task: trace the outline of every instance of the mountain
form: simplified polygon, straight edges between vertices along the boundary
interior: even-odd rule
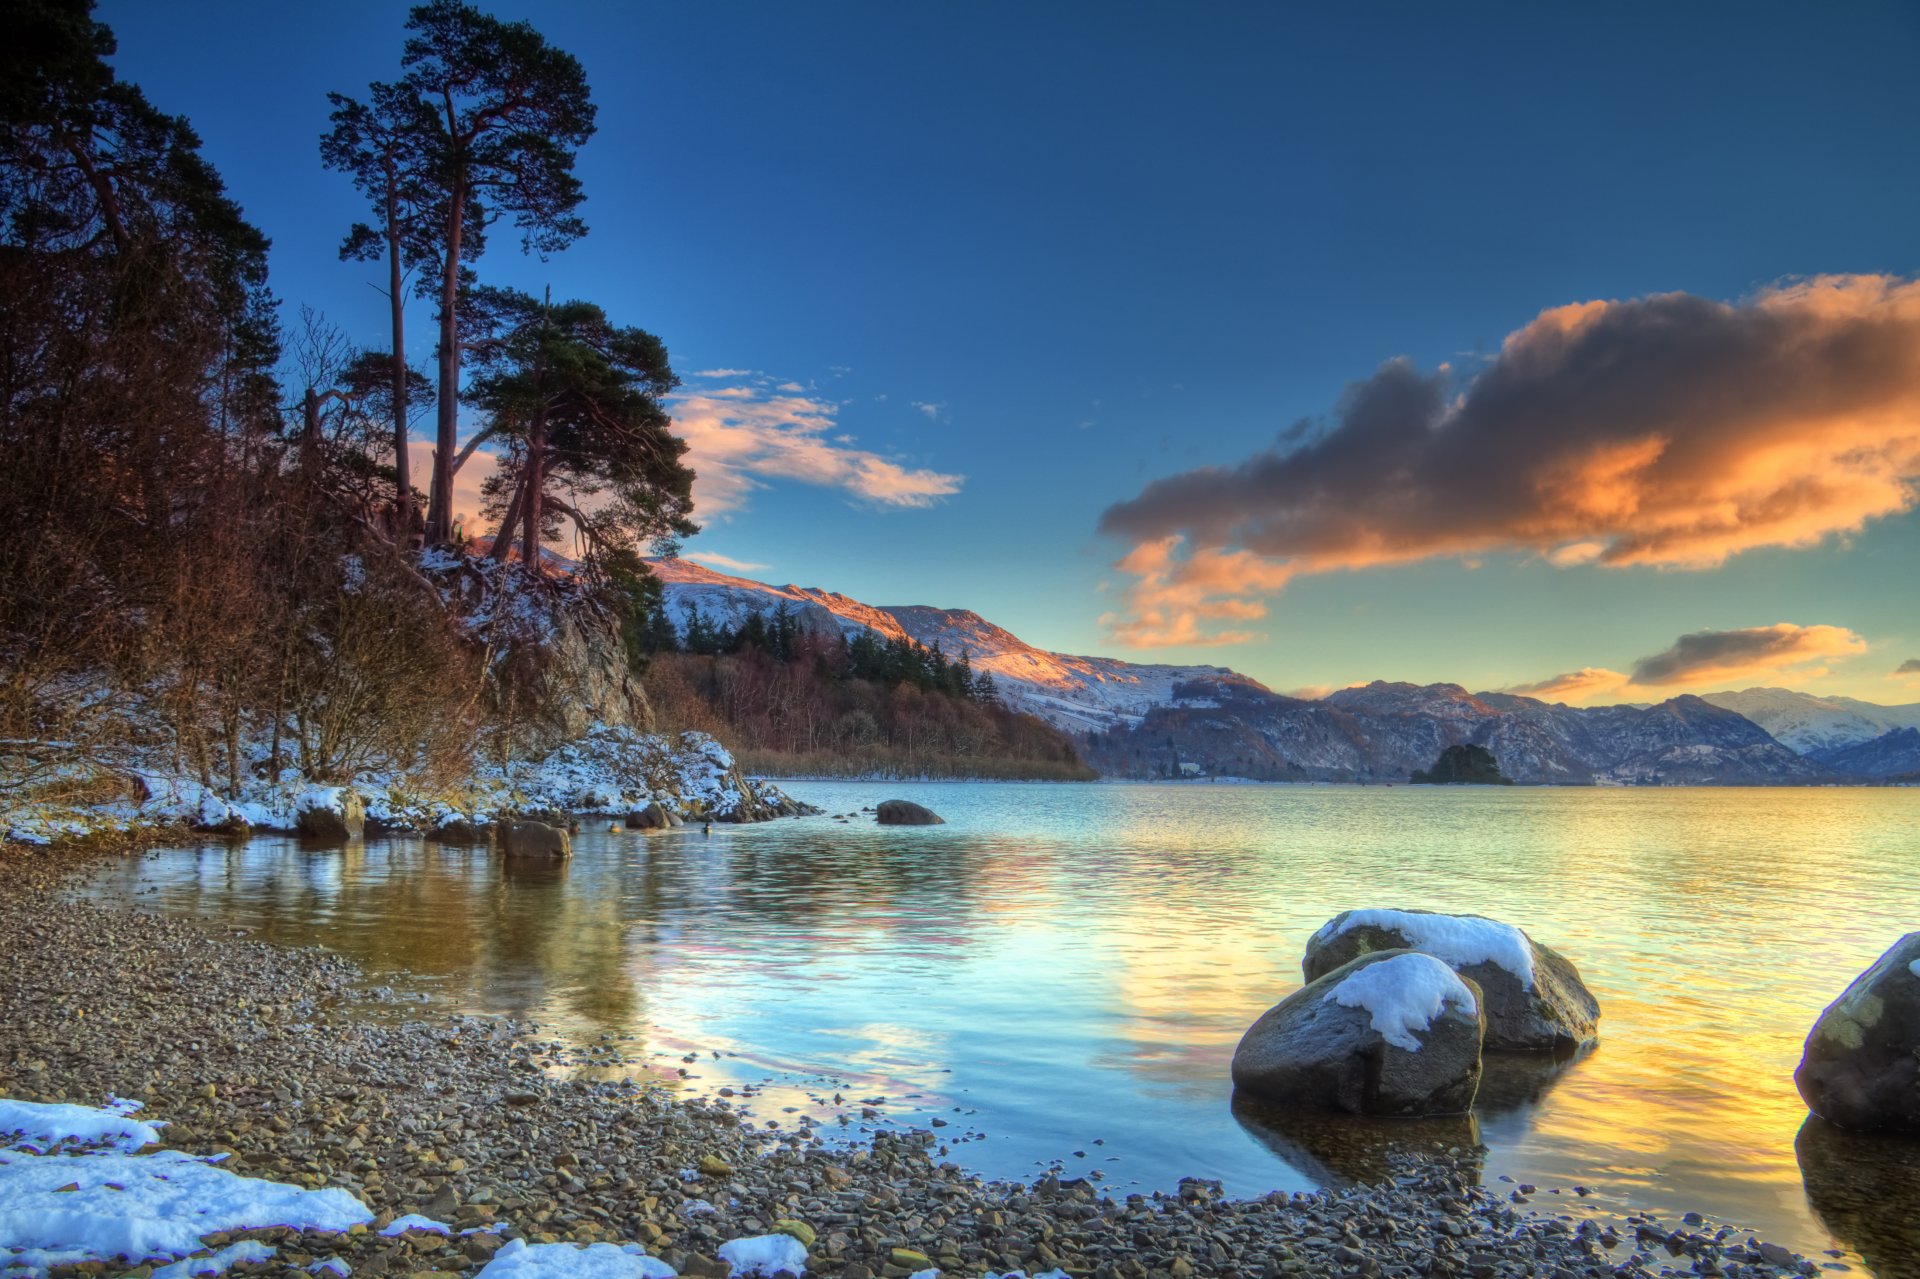
[[[1891,731],[1877,738],[1812,752],[1812,757],[1841,774],[1870,779],[1903,778],[1920,775],[1920,728],[1906,727]]]
[[[990,673],[1007,703],[1072,733],[1103,729],[1136,721],[1155,707],[1173,703],[1177,687],[1196,680],[1266,690],[1255,682],[1224,667],[1136,664],[1110,658],[1066,655],[1037,649],[971,611],[920,606],[877,607],[814,587],[777,586],[723,574],[682,559],[661,559],[648,562],[663,584],[668,615],[682,632],[693,608],[709,621],[736,626],[749,615],[789,608],[804,629],[850,636],[864,629],[889,638],[909,638],[929,648],[937,644],[952,658],[965,652],[976,673]]]
[[[1813,755],[1865,742],[1902,728],[1920,727],[1920,703],[1884,706],[1844,697],[1822,697],[1780,688],[1749,688],[1701,695],[1710,703],[1736,712],[1757,723],[1781,743],[1798,752]]]
[[[1218,690],[1211,700],[1189,685],[1185,702],[1157,709],[1136,724],[1090,737],[1085,752],[1089,764],[1112,776],[1226,775],[1269,780],[1399,781],[1425,768],[1451,745],[1480,745],[1493,753],[1503,774],[1519,782],[1577,784],[1793,784],[1831,780],[1830,770],[1789,750],[1748,719],[1688,695],[1655,705],[1578,708],[1510,694],[1471,693],[1457,685],[1376,682],[1308,702],[1242,686]]]
[[[967,656],[975,671],[992,674],[1006,702],[1075,735],[1087,762],[1109,776],[1234,776],[1270,780],[1404,780],[1454,745],[1483,746],[1494,754],[1503,773],[1519,782],[1578,784],[1808,784],[1873,775],[1864,756],[1845,769],[1802,751],[1852,746],[1920,721],[1920,706],[1891,708],[1770,689],[1676,698],[1657,704],[1580,708],[1504,693],[1471,693],[1458,685],[1376,682],[1311,700],[1288,697],[1225,667],[1146,664],[1041,651],[971,611],[914,605],[878,607],[815,587],[777,586],[720,573],[683,560],[656,560],[668,615],[683,632],[694,609],[709,621],[737,627],[748,615],[788,608],[805,629],[851,636],[865,630]]]

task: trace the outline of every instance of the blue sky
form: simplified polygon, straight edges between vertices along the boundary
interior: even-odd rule
[[[759,566],[747,575],[823,586],[874,602],[971,607],[1044,648],[1228,664],[1286,690],[1384,677],[1501,687],[1592,666],[1625,672],[1685,634],[1789,624],[1845,628],[1851,640],[1779,651],[1757,679],[1896,702],[1920,697],[1889,672],[1920,653],[1920,517],[1898,510],[1792,549],[1760,539],[1715,567],[1553,565],[1535,548],[1433,553],[1403,563],[1300,573],[1256,599],[1265,614],[1199,632],[1243,641],[1123,650],[1134,579],[1114,568],[1129,542],[1097,531],[1103,511],[1169,474],[1249,459],[1304,417],[1329,427],[1344,390],[1395,356],[1467,377],[1544,310],[1679,291],[1731,303],[1803,275],[1913,275],[1917,262],[1920,15],[1901,5],[1396,6],[948,5],[501,5],[583,59],[599,108],[600,132],[581,157],[591,235],[545,264],[523,257],[505,233],[478,265],[484,278],[588,298],[662,335],[693,391],[730,390],[714,429],[707,529],[687,549]],[[275,288],[373,344],[385,342],[374,273],[333,253],[359,199],[316,159],[328,92],[396,74],[405,3],[308,6],[109,0],[98,11],[121,39],[115,66],[165,109],[187,114],[248,214],[273,237]],[[431,311],[419,303],[410,319],[423,358]]]

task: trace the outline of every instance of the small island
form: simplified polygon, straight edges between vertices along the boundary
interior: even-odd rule
[[[1501,773],[1495,756],[1484,747],[1470,744],[1446,746],[1430,770],[1414,770],[1410,779],[1413,784],[1456,784],[1513,785],[1512,780]]]

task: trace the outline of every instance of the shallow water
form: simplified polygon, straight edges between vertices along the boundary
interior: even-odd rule
[[[403,992],[433,990],[464,1010],[530,1017],[583,1044],[604,1035],[705,1090],[775,1077],[791,1083],[754,1099],[758,1119],[793,1123],[787,1105],[850,1124],[944,1120],[951,1158],[990,1176],[1027,1177],[1056,1160],[1117,1190],[1170,1187],[1182,1175],[1218,1178],[1239,1195],[1364,1178],[1396,1143],[1487,1144],[1484,1178],[1593,1189],[1582,1209],[1701,1211],[1811,1254],[1833,1247],[1884,1277],[1920,1272],[1920,1142],[1867,1140],[1810,1126],[1790,1076],[1818,1012],[1900,934],[1920,927],[1920,790],[1603,790],[1217,786],[793,783],[790,792],[840,814],[895,796],[920,800],[948,818],[942,828],[894,829],[816,819],[650,835],[584,833],[563,872],[521,874],[490,853],[400,839],[323,852],[280,839],[169,850],[101,870],[94,891],[255,928],[270,940],[333,945]],[[1519,924],[1575,961],[1604,1007],[1599,1049],[1559,1068],[1491,1058],[1475,1124],[1307,1123],[1232,1105],[1226,1065],[1245,1026],[1300,983],[1299,959],[1310,932],[1353,905],[1481,912]]]

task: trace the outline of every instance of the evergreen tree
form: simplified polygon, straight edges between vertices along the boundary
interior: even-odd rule
[[[451,528],[462,357],[459,320],[466,269],[482,248],[471,232],[511,216],[528,250],[543,254],[562,248],[587,230],[576,212],[585,195],[573,171],[577,152],[593,134],[595,113],[582,67],[574,57],[548,44],[528,22],[503,22],[460,0],[432,0],[411,10],[400,86],[425,109],[407,112],[404,118],[435,121],[422,142],[436,188],[432,204],[442,214],[434,250],[439,277],[439,369],[434,468],[427,525],[428,541],[443,544]]]

